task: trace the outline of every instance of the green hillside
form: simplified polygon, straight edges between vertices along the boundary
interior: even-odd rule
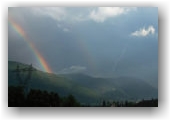
[[[153,98],[158,96],[158,90],[154,88],[148,84],[140,80],[133,78],[124,77],[120,78],[114,78],[110,79],[102,78],[95,78],[87,75],[81,74],[76,74],[58,75],[44,72],[37,70],[33,72],[32,71],[31,81],[30,79],[29,85],[29,89],[37,89],[51,91],[56,92],[61,96],[66,96],[70,94],[74,95],[76,99],[82,103],[98,103],[102,101],[103,100],[119,100],[136,99]],[[15,71],[17,66],[18,64],[20,68],[24,68],[28,67],[28,65],[16,62],[10,61],[8,61],[8,86],[18,86],[18,82]],[[27,72],[20,72],[21,77],[23,80],[27,76]]]
[[[113,100],[122,100],[129,99],[133,100],[140,99],[145,99],[158,98],[158,90],[147,83],[143,80],[131,77],[127,77],[111,78],[95,78],[87,75],[81,74],[66,74],[68,75],[63,75],[63,76],[72,80],[73,81],[77,81],[75,82],[80,84],[80,85],[95,89],[97,91],[99,91],[99,95],[100,93],[102,99]]]
[[[70,80],[67,78],[54,74],[47,73],[37,70],[32,73],[31,79],[29,83],[29,88],[51,91],[57,92],[58,93],[62,96],[66,96],[67,95],[72,94],[79,100],[83,102],[92,102],[96,100],[97,100],[98,96],[99,96],[96,91],[87,87],[82,86],[71,80]],[[9,61],[8,64],[8,85],[11,86],[18,86],[18,82],[19,83],[16,76],[16,73],[12,71],[16,70],[16,66],[19,65],[21,69],[29,66],[21,63],[20,63]],[[24,79],[27,75],[27,73],[22,72],[20,73],[23,80]]]

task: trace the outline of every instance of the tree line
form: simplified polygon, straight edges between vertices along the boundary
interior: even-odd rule
[[[76,100],[74,96],[72,95],[71,94],[66,97],[60,97],[57,93],[44,91],[40,90],[32,89],[26,94],[23,87],[19,87],[12,86],[8,87],[8,106],[11,107],[79,107],[80,105],[80,103]]]
[[[113,102],[103,100],[101,104],[102,105],[95,106],[87,105],[83,105],[78,102],[72,94],[71,96],[71,94],[65,97],[62,97],[57,94],[59,93],[43,91],[38,89],[31,89],[27,94],[25,91],[23,87],[9,86],[8,89],[8,106],[11,107],[158,107],[158,99],[144,100],[138,101],[140,102],[124,101],[111,101]]]
[[[138,102],[130,101],[125,100],[127,101],[118,101],[108,102],[110,101],[107,102],[103,101],[102,106],[105,107],[158,107],[158,99],[144,100],[144,99]]]

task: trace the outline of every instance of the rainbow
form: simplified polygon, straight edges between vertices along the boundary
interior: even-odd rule
[[[24,39],[34,54],[37,60],[45,72],[52,73],[52,71],[47,62],[43,56],[41,54],[36,48],[36,47],[30,40],[24,29],[16,22],[10,17],[9,16],[8,21],[9,23],[16,32]]]
[[[87,62],[88,63],[90,67],[93,72],[97,71],[97,66],[95,61],[96,61],[92,55],[90,49],[86,43],[85,44],[86,39],[85,41],[84,37],[81,37],[84,35],[78,34],[73,34],[75,38],[77,43],[80,47],[81,51],[82,49],[83,54],[86,58]]]

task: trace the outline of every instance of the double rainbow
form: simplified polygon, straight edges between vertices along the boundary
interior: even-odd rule
[[[37,60],[45,72],[52,73],[52,71],[47,62],[43,56],[41,54],[36,48],[36,47],[30,40],[24,29],[16,22],[9,16],[8,21],[9,23],[16,32],[23,38],[30,48],[34,54]]]

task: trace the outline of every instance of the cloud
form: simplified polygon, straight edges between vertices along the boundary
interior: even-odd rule
[[[38,8],[31,8],[32,12],[37,16],[44,16],[49,17],[57,21],[63,21],[80,22],[85,21],[92,20],[96,22],[103,22],[109,18],[115,17],[119,15],[124,14],[132,10],[136,10],[137,9],[133,7],[127,8],[129,7],[99,7],[91,8],[93,7],[87,8],[73,8],[55,7],[40,7]]]
[[[71,30],[65,26],[61,24],[57,24],[57,27],[61,29],[61,30],[65,32],[69,32]]]
[[[82,72],[86,70],[86,67],[82,66],[74,66],[74,65],[68,68],[65,68],[57,73],[64,74],[73,73],[77,73]]]
[[[77,15],[72,18],[72,20],[77,22],[81,22],[89,20],[88,15],[84,15],[80,14],[81,15]]]
[[[35,7],[31,8],[32,13],[37,16],[48,17],[56,21],[60,22],[65,21],[65,22],[68,21],[66,22],[70,21],[72,22],[77,21],[75,22],[79,21],[82,21],[87,20],[87,15],[84,15],[82,11],[78,10],[77,11],[73,11],[73,9],[68,7],[40,7],[36,8],[38,7],[33,8]],[[75,7],[74,9],[76,9]]]
[[[69,32],[69,29],[67,28],[63,28],[64,33],[65,32]]]
[[[89,18],[95,21],[96,22],[104,22],[106,19],[118,16],[119,15],[124,14],[130,11],[131,10],[136,10],[136,8],[132,8],[118,7],[99,7],[96,9],[91,11],[90,16],[89,14]]]
[[[151,34],[155,34],[155,28],[153,26],[149,26],[146,30],[145,27],[141,28],[141,29],[136,31],[132,33],[131,32],[131,36],[143,37],[147,36]]]
[[[31,11],[37,16],[44,16],[49,17],[53,19],[58,21],[62,21],[65,20],[66,16],[67,18],[67,13],[65,9],[66,8],[60,7],[38,7],[40,8],[34,7],[36,8],[31,8]]]

